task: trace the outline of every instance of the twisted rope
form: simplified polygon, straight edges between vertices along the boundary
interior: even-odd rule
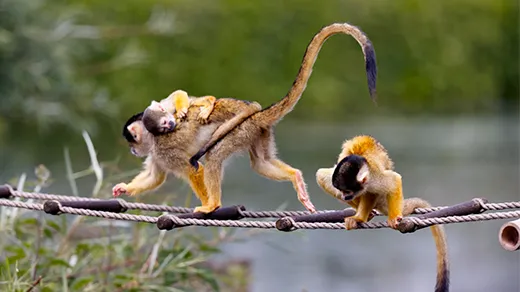
[[[136,203],[128,202],[122,199],[117,199],[123,207],[130,210],[137,210],[176,213],[184,214],[193,212],[193,208],[171,206],[152,204]],[[12,196],[28,199],[47,200],[80,201],[99,201],[99,198],[92,198],[58,195],[54,194],[26,192],[15,190],[10,185],[4,185],[10,189]],[[292,216],[310,215],[311,213],[307,211],[246,211],[240,210],[240,214],[245,218],[278,218]],[[494,211],[520,208],[520,202],[505,202],[501,203],[482,203],[481,206],[483,211],[494,210]],[[415,209],[413,214],[425,214],[449,207],[447,206],[437,206],[439,207],[421,208]],[[337,210],[321,210],[316,213],[322,213],[331,212]],[[376,216],[382,216],[382,213],[376,212]]]
[[[421,227],[427,227],[432,225],[481,221],[503,219],[520,218],[520,211],[511,211],[509,212],[479,214],[422,219],[414,217],[406,217],[406,219]],[[220,220],[181,218],[171,215],[170,216],[176,226],[192,226],[250,228],[272,229],[276,228],[275,222],[271,221],[244,221]],[[97,217],[109,219],[139,222],[145,222],[155,224],[159,221],[157,217],[106,212],[59,206],[62,213],[85,216]],[[344,229],[344,223],[306,222],[296,222],[292,221],[294,229],[328,229],[337,230]],[[0,199],[0,205],[4,206],[34,210],[43,211],[44,209],[42,204],[13,201],[6,199]],[[357,229],[371,229],[388,228],[387,222],[371,222],[359,224]]]

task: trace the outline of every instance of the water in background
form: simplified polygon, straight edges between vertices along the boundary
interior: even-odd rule
[[[492,117],[488,118],[373,120],[357,125],[306,124],[280,123],[276,131],[280,158],[303,171],[313,203],[319,209],[337,209],[345,207],[321,191],[315,182],[314,173],[318,168],[333,166],[343,140],[358,134],[371,134],[382,142],[389,152],[403,178],[405,197],[419,196],[431,202],[434,206],[454,204],[482,196],[493,202],[520,200],[519,183],[519,128],[517,119]],[[335,231],[313,230],[284,233],[276,231],[265,231],[246,242],[226,244],[222,255],[215,257],[217,261],[238,257],[252,260],[252,274],[251,292],[276,291],[356,291],[413,292],[432,291],[435,284],[435,247],[428,228],[406,235],[386,229],[378,230]],[[452,291],[520,291],[520,252],[507,252],[498,244],[498,230],[505,220],[446,225],[450,259]],[[290,210],[302,210],[291,184],[274,182],[259,176],[250,169],[247,156],[232,159],[227,169],[223,187],[223,205],[242,204],[250,210],[272,210],[285,203]],[[188,192],[187,185],[172,178],[163,188],[169,191]],[[48,190],[58,192],[68,189],[66,180]],[[54,172],[53,177],[64,176]],[[8,177],[0,177],[3,182]],[[199,232],[207,232],[202,227]]]

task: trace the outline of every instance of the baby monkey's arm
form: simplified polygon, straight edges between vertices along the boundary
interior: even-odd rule
[[[175,118],[179,119],[183,119],[186,115],[190,106],[200,106],[200,112],[197,120],[202,123],[206,123],[208,119],[214,108],[216,100],[217,99],[213,96],[193,97],[189,97],[186,91],[180,90],[173,91],[169,96],[160,102],[167,112],[174,114]]]

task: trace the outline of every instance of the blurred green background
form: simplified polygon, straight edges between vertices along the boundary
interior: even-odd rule
[[[166,1],[130,0],[119,3],[97,0],[52,1],[40,0],[0,0],[0,179],[6,181],[43,163],[53,172],[55,181],[48,191],[67,193],[71,191],[64,174],[64,146],[69,152],[76,169],[89,166],[89,157],[80,131],[86,130],[94,142],[98,156],[115,173],[140,167],[141,161],[130,154],[121,134],[122,125],[129,116],[142,110],[153,100],[161,99],[178,88],[195,96],[210,95],[259,101],[264,107],[282,98],[293,82],[308,42],[322,26],[335,22],[349,22],[362,28],[375,46],[378,69],[378,107],[369,100],[361,48],[351,37],[341,35],[330,38],[321,50],[305,93],[295,108],[277,127],[280,155],[287,162],[303,171],[312,197],[319,209],[342,207],[318,189],[314,181],[316,168],[332,166],[343,140],[357,134],[373,134],[388,148],[404,178],[405,196],[423,196],[435,205],[447,205],[480,196],[495,201],[518,200],[519,156],[519,4],[516,0],[390,1],[333,0],[327,1],[296,0],[282,1]],[[258,246],[258,242],[231,248],[227,252],[234,256],[252,256],[257,262],[250,291],[339,291],[346,287],[359,291],[431,291],[433,287],[434,251],[428,231],[406,237],[384,231],[344,233],[310,231],[301,233],[306,247],[284,259],[268,245]],[[495,236],[502,221],[448,226],[448,240],[452,247],[455,291],[487,291],[491,287],[504,291],[518,291],[519,256],[501,251]],[[240,203],[255,209],[272,209],[285,202],[293,209],[301,209],[290,184],[266,181],[249,170],[247,159],[242,158],[228,168],[224,188],[224,204]],[[190,196],[186,184],[176,181],[164,186],[156,196],[142,197],[143,201],[160,200],[160,193],[181,192]],[[280,268],[300,268],[290,282],[282,281],[268,265],[276,262]],[[293,235],[275,234],[274,239],[280,246],[294,240],[296,247],[302,239]],[[496,269],[476,265],[477,254],[499,265]],[[80,195],[89,195],[92,179],[79,182]],[[325,248],[315,241],[324,237],[331,238],[331,245]],[[408,249],[384,250],[395,242]],[[337,262],[337,253],[356,264]],[[102,196],[108,198],[112,181],[105,186]],[[372,252],[364,244],[370,237],[374,243]],[[297,260],[307,256],[315,259],[304,263]],[[410,288],[398,286],[411,280]],[[254,253],[260,250],[269,255],[264,257]],[[483,275],[476,284],[473,275]],[[416,246],[421,239],[427,247]]]

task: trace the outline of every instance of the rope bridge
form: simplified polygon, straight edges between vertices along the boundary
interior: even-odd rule
[[[96,217],[117,220],[152,223],[162,230],[170,230],[181,227],[190,226],[222,227],[274,229],[287,232],[299,229],[321,229],[344,230],[344,218],[355,214],[355,210],[351,208],[340,210],[326,210],[313,213],[306,211],[248,211],[242,205],[222,207],[209,214],[194,213],[192,208],[128,202],[122,199],[115,199],[105,200],[101,199],[19,191],[9,185],[0,185],[0,206],[19,208],[40,211],[53,215],[68,214]],[[489,203],[485,198],[477,198],[451,206],[424,208],[416,208],[413,213],[418,216],[407,216],[399,223],[398,230],[403,233],[408,233],[434,225],[516,218],[520,218],[520,211],[513,211],[485,213],[487,211],[500,211],[510,209],[520,209],[520,202]],[[387,221],[359,223],[356,229],[371,229],[388,228]],[[158,217],[142,215],[124,214],[129,210],[138,210],[170,213]],[[507,223],[518,223],[512,227],[516,230],[516,242],[511,243],[516,249],[520,248],[520,240],[517,235],[520,231],[520,220]],[[43,200],[43,203],[31,203],[9,199],[15,197],[25,199]],[[253,220],[241,220],[245,218],[256,219],[277,218],[277,221]],[[504,225],[501,230],[508,234],[512,231]],[[374,210],[373,215],[378,216],[383,215]],[[515,234],[508,235],[513,242]]]

